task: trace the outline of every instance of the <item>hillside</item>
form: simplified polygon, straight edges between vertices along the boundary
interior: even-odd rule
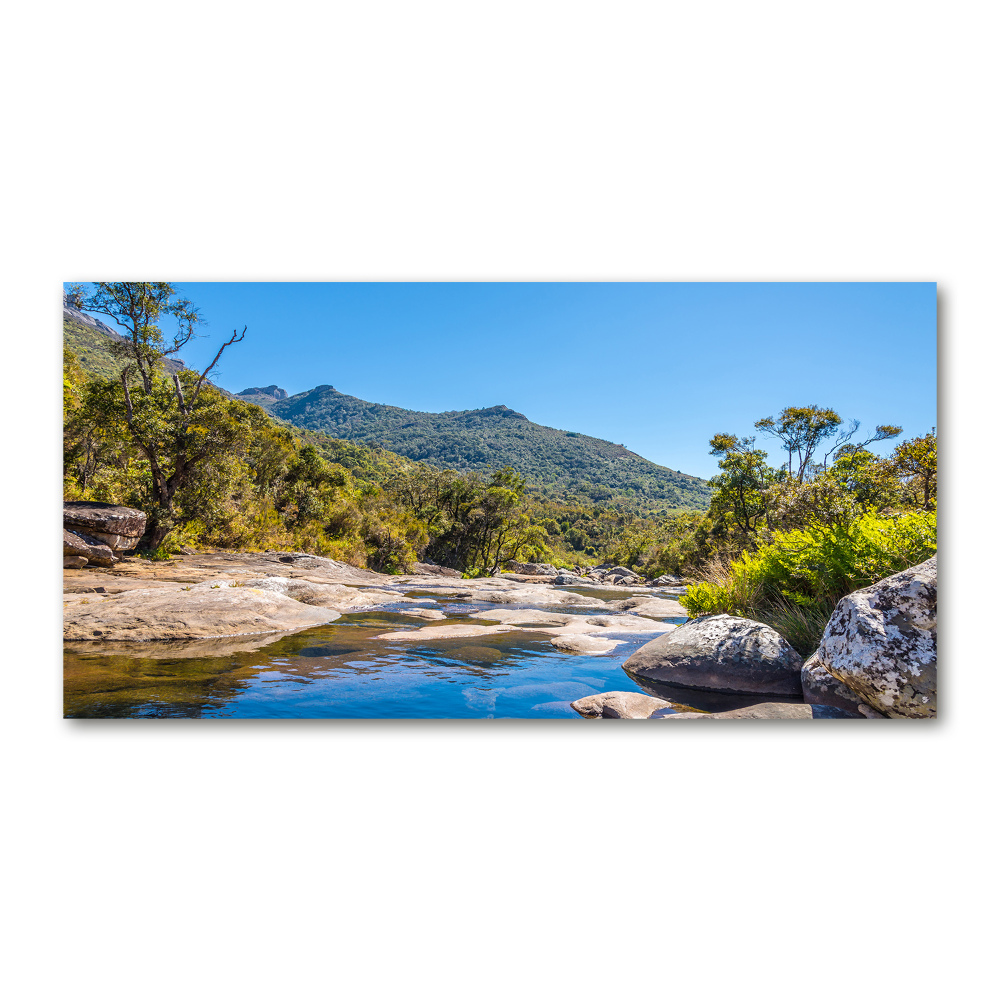
[[[632,499],[671,508],[706,509],[712,493],[706,481],[656,465],[621,446],[582,434],[541,426],[503,405],[478,410],[425,413],[369,402],[343,394],[327,384],[282,400],[268,400],[269,413],[298,426],[339,438],[378,446],[408,458],[442,468],[479,471],[510,464],[545,496],[575,496],[595,502]]]

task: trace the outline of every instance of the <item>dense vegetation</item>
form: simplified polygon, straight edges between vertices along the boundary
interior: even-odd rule
[[[880,425],[867,440],[856,442],[857,422],[846,424],[835,411],[812,406],[786,408],[777,420],[765,417],[754,426],[779,440],[784,454],[781,467],[771,468],[755,439],[720,433],[709,443],[722,471],[712,481],[715,492],[707,515],[694,517],[672,537],[666,549],[675,568],[703,579],[680,600],[692,615],[728,612],[770,623],[804,655],[812,652],[837,601],[848,593],[929,558],[936,550],[937,460],[936,432],[902,442],[884,459],[868,450],[870,444],[900,436],[901,427]]]
[[[511,465],[533,488],[532,493],[549,498],[572,498],[581,504],[635,502],[647,508],[705,509],[711,494],[704,480],[658,466],[619,445],[584,435],[541,426],[505,406],[443,413],[425,413],[364,401],[324,385],[280,401],[254,398],[273,414],[297,426],[323,432],[334,437],[380,446],[401,455],[439,468],[486,472],[498,466]]]
[[[796,406],[757,422],[757,431],[779,440],[781,461],[775,468],[753,438],[719,433],[708,445],[720,461],[707,510],[685,509],[674,498],[700,495],[701,481],[659,468],[613,444],[540,427],[504,408],[455,414],[420,414],[353,400],[326,387],[279,402],[264,391],[253,392],[272,412],[215,388],[205,372],[192,372],[171,358],[192,334],[199,316],[168,284],[105,283],[81,304],[114,316],[132,336],[116,339],[75,320],[65,323],[64,410],[65,496],[137,506],[148,514],[147,554],[161,557],[186,545],[308,551],[387,572],[404,572],[422,558],[474,574],[493,573],[509,559],[551,562],[558,566],[624,564],[652,578],[665,572],[700,581],[683,600],[692,615],[725,611],[771,622],[803,652],[810,651],[836,599],[859,586],[928,557],[935,549],[937,474],[935,432],[903,442],[885,459],[867,446],[900,436],[901,428],[881,425],[866,440],[855,441],[859,427],[826,408]],[[553,472],[547,490],[532,489],[525,468],[440,468],[441,455],[493,440],[516,444],[529,469],[542,467],[527,453],[548,448],[550,471],[573,458],[596,480],[602,461],[617,491],[598,503],[572,471]],[[293,416],[310,420],[310,400],[328,415],[331,401],[342,418],[348,413],[405,431],[404,442],[425,441],[435,460],[416,461],[373,442],[340,439],[280,417],[283,401],[301,407]],[[160,326],[173,316],[179,331],[167,341]],[[432,450],[432,426],[439,417],[443,444]],[[242,338],[235,331],[215,359]],[[489,453],[461,451],[463,462]]]

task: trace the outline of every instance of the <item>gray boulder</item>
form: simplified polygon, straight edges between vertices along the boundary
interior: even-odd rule
[[[815,653],[803,663],[801,678],[804,701],[809,704],[834,706],[854,716],[862,716],[858,706],[861,698],[829,673],[819,660],[818,655]]]
[[[145,531],[147,515],[136,509],[91,501],[64,502],[63,526],[78,534],[83,533],[108,546],[116,555],[135,548]]]
[[[89,563],[102,566],[112,566],[118,561],[111,548],[102,541],[85,533],[70,531],[64,527],[63,540],[64,568],[65,568],[65,558],[77,558],[82,557],[84,561],[83,565]]]
[[[937,602],[936,555],[925,562],[893,575],[843,598],[838,604],[826,627],[817,654],[818,663],[868,705],[891,718],[930,718],[936,716],[936,664]]]
[[[802,695],[801,678],[802,658],[776,630],[758,622],[727,615],[714,615],[690,621],[644,645],[623,664],[624,670],[640,684],[644,681],[707,691],[797,697]]]
[[[668,575],[662,575],[653,580],[649,581],[649,586],[668,586],[679,587],[682,583],[682,579],[678,576]]]

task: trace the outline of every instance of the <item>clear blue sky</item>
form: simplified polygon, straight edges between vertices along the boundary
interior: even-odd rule
[[[715,432],[751,435],[754,421],[790,405],[820,404],[863,422],[862,431],[880,423],[902,424],[906,438],[928,432],[936,423],[936,286],[932,283],[211,283],[177,283],[207,319],[203,338],[180,355],[192,367],[208,364],[226,334],[247,325],[246,341],[227,350],[215,381],[230,391],[275,383],[293,394],[324,383],[362,399],[425,411],[469,409],[505,404],[539,423],[619,442],[656,463],[707,478],[718,470],[706,443]],[[776,465],[781,457],[761,439]]]

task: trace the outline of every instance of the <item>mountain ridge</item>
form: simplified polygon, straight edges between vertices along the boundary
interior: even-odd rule
[[[483,471],[508,464],[545,495],[572,493],[598,503],[621,494],[684,509],[706,509],[710,498],[710,488],[704,480],[653,463],[621,445],[575,431],[566,431],[535,423],[525,415],[502,404],[478,409],[435,412],[410,410],[388,404],[371,403],[324,384],[267,405],[268,412],[289,423],[338,438],[381,447],[412,460],[460,471]]]

